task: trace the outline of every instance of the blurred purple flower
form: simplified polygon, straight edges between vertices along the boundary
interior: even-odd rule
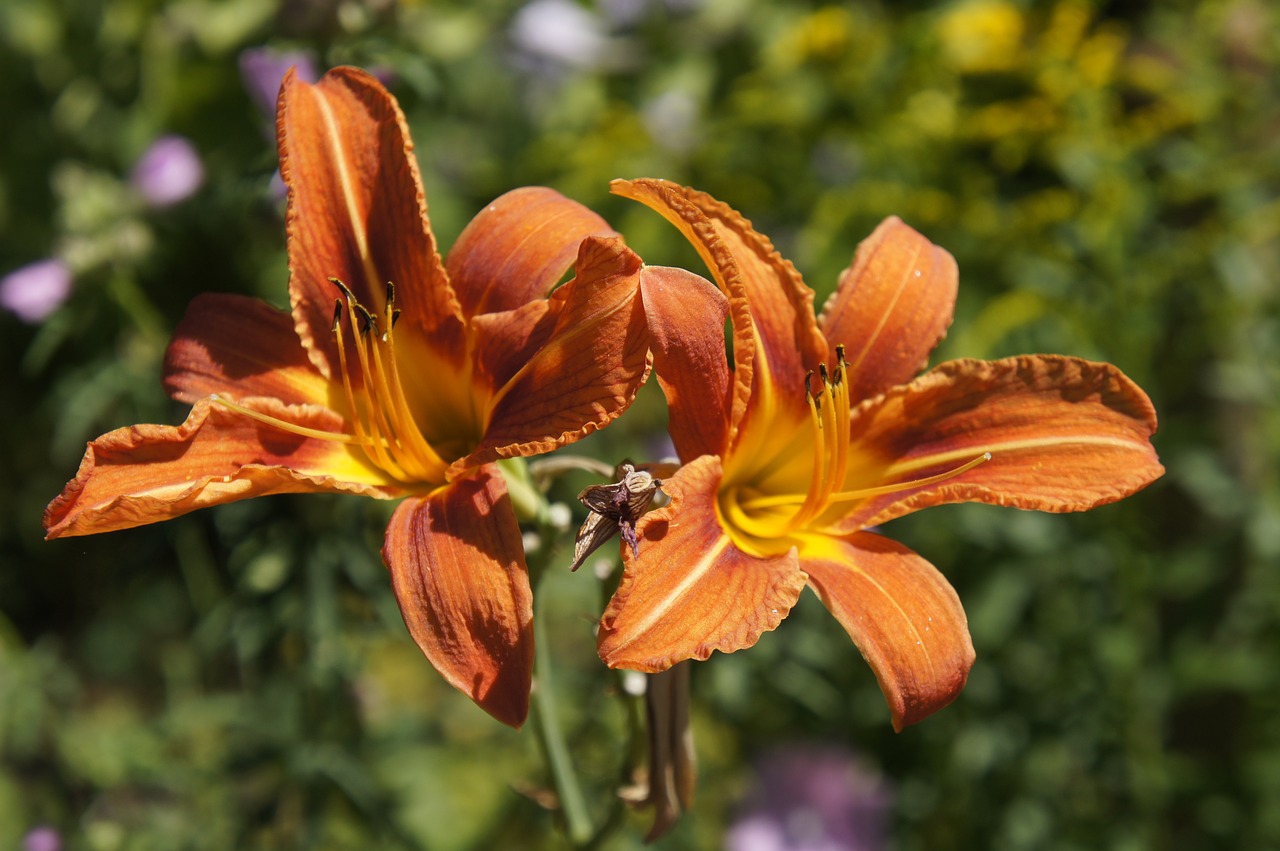
[[[0,279],[0,306],[16,315],[19,319],[30,324],[40,323],[62,304],[70,294],[72,283],[71,271],[61,260],[45,259],[17,269]]]
[[[186,199],[200,187],[204,178],[204,169],[198,154],[189,140],[178,135],[165,135],[154,141],[135,165],[129,181],[148,204],[154,207],[165,207]]]
[[[275,119],[277,99],[282,79],[290,67],[296,67],[299,78],[308,83],[316,82],[318,75],[314,58],[310,53],[302,51],[278,51],[264,47],[244,49],[240,54],[238,62],[243,83],[248,93],[264,116],[271,121]]]
[[[861,765],[848,750],[831,746],[803,745],[772,751],[757,762],[755,787],[744,802],[741,817],[734,823],[725,839],[725,851],[880,851],[888,845],[886,819],[892,796],[882,777]]]
[[[22,851],[62,851],[62,840],[60,835],[54,828],[47,826],[39,826],[29,831],[22,840]]]

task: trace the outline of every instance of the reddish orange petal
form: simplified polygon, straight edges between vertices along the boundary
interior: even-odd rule
[[[612,192],[643,202],[675,224],[697,249],[730,301],[733,318],[737,380],[742,387],[751,387],[746,382],[754,377],[751,394],[763,397],[754,401],[753,406],[793,405],[800,414],[804,412],[804,375],[827,358],[827,346],[813,315],[813,295],[791,263],[778,255],[770,241],[752,229],[751,223],[734,210],[706,194],[665,181],[645,180],[612,182]],[[750,347],[751,330],[735,305],[743,300],[751,318],[758,347]],[[754,349],[757,362],[752,367],[745,359]],[[739,422],[736,405],[734,425]],[[768,399],[775,394],[779,402]]]
[[[484,208],[465,228],[449,251],[446,268],[465,317],[515,309],[535,299],[545,298],[575,260],[581,241],[589,236],[611,236],[616,234],[604,219],[586,207],[546,187],[523,187],[506,193]]]
[[[648,373],[648,339],[639,289],[642,261],[617,238],[590,238],[581,243],[576,278],[555,291],[552,300],[557,322],[548,342],[511,379],[490,402],[484,439],[471,455],[454,463],[450,474],[456,476],[462,469],[499,458],[542,453],[577,440],[613,421],[628,407]]]
[[[819,597],[844,627],[874,671],[891,711],[895,730],[899,731],[951,703],[963,687],[975,657],[963,608],[951,585],[931,564],[901,544],[871,533],[860,532],[843,539],[815,536],[806,537],[800,561]]]
[[[109,432],[89,444],[77,476],[45,510],[44,523],[48,538],[107,532],[166,520],[203,507],[272,494],[298,492],[346,492],[381,498],[401,496],[401,489],[368,464],[350,445],[290,434],[205,399],[198,402],[182,426],[140,425]],[[340,431],[344,423],[335,413],[316,406],[287,407],[271,399],[240,400],[243,406],[318,430]]]
[[[288,190],[287,232],[290,269],[290,293],[297,330],[313,361],[327,375],[336,374],[337,362],[331,329],[335,300],[340,294],[327,278],[340,278],[375,316],[383,315],[386,282],[395,282],[397,305],[404,311],[399,325],[431,340],[435,347],[459,360],[462,352],[460,312],[441,263],[427,217],[425,199],[405,120],[395,100],[373,76],[354,68],[336,68],[312,86],[291,73],[285,76],[277,118],[281,173]]]
[[[718,289],[701,277],[677,268],[646,266],[642,272],[641,288],[654,362],[654,370],[667,398],[670,433],[680,459],[692,459],[704,454],[721,454],[726,451],[733,386],[725,345],[724,327],[728,312],[728,302]]]
[[[166,389],[174,399],[192,404],[200,398],[217,392],[235,399],[258,396],[275,398],[287,404],[330,404],[330,382],[312,366],[295,332],[292,317],[260,300],[232,294],[201,294],[191,303],[166,352],[164,367]]]
[[[452,684],[498,720],[518,729],[528,714],[533,655],[532,600],[520,533],[501,474],[489,465],[428,495],[409,499],[398,505],[387,530],[383,554],[407,628],[432,665]]]
[[[1149,439],[1156,431],[1156,413],[1145,393],[1114,366],[1061,356],[1025,356],[995,361],[960,360],[948,362],[856,410],[851,427],[851,470],[845,486],[853,489],[920,479],[953,470],[988,451],[993,458],[947,481],[865,499],[842,521],[841,529],[865,528],[930,505],[964,500],[1053,512],[1080,511],[1123,498],[1149,484],[1164,473]]]
[[[672,498],[670,505],[644,515],[637,528],[641,541],[638,559],[632,557],[629,548],[623,547],[624,575],[601,620],[598,641],[599,656],[611,667],[657,673],[684,659],[706,659],[713,651],[732,652],[752,646],[764,632],[774,629],[786,617],[804,587],[806,576],[798,567],[795,550],[773,558],[756,558],[737,549],[716,521],[715,499],[722,472],[718,457],[703,456],[686,465],[662,485]]]
[[[756,349],[756,335],[741,273],[736,260],[708,217],[686,197],[688,191],[676,184],[661,180],[614,180],[611,184],[612,193],[645,203],[673,223],[698,251],[721,289],[728,298],[731,317],[734,365],[734,385],[729,424],[729,443],[734,441],[751,399]]]
[[[508,383],[533,357],[547,342],[555,328],[560,303],[549,299],[538,299],[512,310],[478,315],[471,318],[470,325],[473,335],[476,364],[480,375],[485,379],[487,387],[497,389]]]
[[[841,275],[838,287],[825,304],[818,323],[831,345],[844,344],[849,365],[845,379],[850,385],[850,397],[855,400],[867,399],[917,376],[952,321],[959,275],[953,257],[895,217],[889,217],[858,247],[852,266]]]

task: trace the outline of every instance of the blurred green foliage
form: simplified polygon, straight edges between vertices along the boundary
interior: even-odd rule
[[[273,497],[111,535],[42,543],[40,511],[72,475],[86,439],[133,422],[178,422],[183,414],[159,389],[159,356],[187,301],[203,290],[247,292],[283,304],[286,276],[271,124],[243,88],[236,58],[251,47],[310,51],[321,68],[348,62],[387,72],[412,124],[437,234],[446,247],[480,205],[513,186],[544,182],[606,213],[650,263],[697,263],[659,217],[606,195],[610,177],[662,176],[702,188],[740,209],[796,263],[822,298],[879,218],[896,213],[957,255],[962,283],[956,322],[939,358],[1058,351],[1115,362],[1149,391],[1163,420],[1156,442],[1169,474],[1142,495],[1085,515],[1052,517],[974,506],[945,507],[893,522],[892,531],[948,574],[968,609],[979,660],[959,701],[927,722],[895,736],[870,669],[812,596],[750,652],[715,658],[693,672],[702,770],[698,804],[663,847],[715,848],[751,781],[750,757],[771,746],[811,740],[856,748],[893,786],[892,832],[897,849],[1223,849],[1280,847],[1280,310],[1280,14],[1263,0],[1114,4],[1087,0],[821,3],[774,0],[616,0],[583,6],[598,26],[591,38],[519,28],[521,5],[501,0],[228,0],[9,0],[0,7],[0,273],[54,255],[75,272],[72,298],[39,326],[0,315],[4,395],[0,554],[0,847],[14,848],[33,826],[52,825],[70,849],[559,847],[534,737],[503,729],[440,681],[407,638],[377,555],[388,507],[335,497]],[[598,813],[628,767],[616,741],[636,708],[595,658],[591,630],[603,593],[595,578],[553,570],[538,591],[553,645],[566,727]],[[159,211],[140,203],[126,176],[145,148],[164,132],[191,138],[205,163],[206,184],[190,201]],[[652,454],[664,414],[652,390],[623,421],[584,446],[608,460]],[[644,828],[638,815],[611,847],[635,847]]]

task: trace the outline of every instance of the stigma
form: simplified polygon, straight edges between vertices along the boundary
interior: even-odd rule
[[[362,451],[368,462],[402,483],[442,483],[448,465],[425,438],[412,413],[400,379],[395,351],[395,326],[401,312],[395,306],[395,284],[387,283],[384,309],[377,315],[361,304],[352,291],[340,279],[329,278],[342,294],[335,302],[331,328],[336,344],[343,393],[346,401],[348,432],[330,432],[314,429],[254,411],[215,394],[214,401],[261,422],[299,436],[354,445]]]

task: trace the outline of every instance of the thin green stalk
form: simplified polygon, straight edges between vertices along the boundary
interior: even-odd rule
[[[594,830],[584,797],[575,772],[556,709],[549,648],[543,617],[534,617],[535,657],[535,682],[532,695],[537,732],[541,740],[561,806],[569,839],[574,846],[581,847],[592,838]]]

